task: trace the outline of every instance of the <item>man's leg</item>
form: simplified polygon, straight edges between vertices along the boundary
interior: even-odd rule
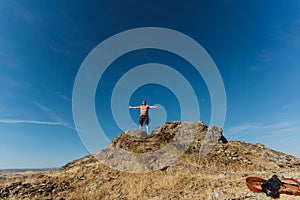
[[[145,118],[145,121],[147,133],[148,136],[149,130],[149,119],[147,115]]]
[[[139,127],[140,131],[142,131],[142,125],[141,123]]]
[[[149,132],[149,126],[150,125],[146,124],[147,135]]]
[[[142,131],[143,119],[142,115],[141,117],[140,115],[139,122],[140,126],[139,127],[140,131]]]

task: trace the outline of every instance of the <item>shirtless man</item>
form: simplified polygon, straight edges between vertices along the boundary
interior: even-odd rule
[[[148,110],[151,108],[160,108],[160,106],[153,106],[147,105],[146,101],[144,101],[146,100],[142,101],[142,105],[138,106],[129,106],[130,109],[140,109],[140,119],[139,117],[140,130],[142,130],[142,126],[144,122],[146,125],[146,129],[148,134],[149,132],[149,127]]]

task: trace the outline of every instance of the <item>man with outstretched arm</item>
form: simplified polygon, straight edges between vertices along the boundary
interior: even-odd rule
[[[147,124],[146,125],[146,129],[148,134],[149,132],[149,125],[148,110],[151,108],[160,108],[160,106],[153,106],[147,105],[146,101],[144,99],[142,102],[142,105],[138,106],[129,106],[130,109],[140,109],[140,119],[139,117],[140,130],[142,130],[143,123]]]

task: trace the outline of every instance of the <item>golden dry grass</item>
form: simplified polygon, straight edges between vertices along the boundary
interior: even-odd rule
[[[230,199],[236,196],[236,194],[243,194],[248,195],[248,199],[267,199],[264,194],[257,194],[249,191],[245,184],[245,180],[247,176],[257,176],[265,178],[269,177],[274,173],[271,171],[242,171],[237,172],[232,170],[220,171],[216,165],[211,165],[209,168],[190,162],[186,158],[181,160],[175,165],[170,167],[163,171],[162,170],[146,173],[130,173],[113,171],[99,163],[92,163],[83,167],[79,166],[61,171],[54,171],[45,173],[44,178],[30,177],[23,182],[38,182],[44,179],[45,177],[58,184],[68,180],[72,186],[66,191],[57,192],[53,197],[61,197],[72,200],[120,199],[197,199]],[[277,172],[278,176],[292,177],[300,179],[300,172],[285,171]],[[282,199],[299,199],[299,197],[282,195]],[[40,195],[39,196],[24,199],[46,199]],[[20,199],[20,197],[10,197],[11,200]],[[10,180],[5,180],[6,185]],[[85,179],[78,179],[83,176]]]
[[[236,142],[230,142],[227,144],[220,144],[204,159],[199,160],[197,153],[186,153],[177,162],[165,169],[144,173],[134,173],[120,172],[109,168],[96,160],[84,163],[80,162],[76,163],[72,166],[55,171],[45,172],[39,172],[32,176],[26,178],[10,179],[0,182],[0,186],[4,186],[11,182],[21,181],[24,183],[36,183],[48,180],[61,187],[67,182],[68,186],[62,190],[57,189],[50,194],[32,196],[28,197],[22,196],[11,196],[6,199],[34,199],[38,200],[49,198],[55,199],[64,198],[68,200],[129,199],[137,200],[184,199],[216,200],[231,199],[268,199],[265,194],[252,192],[247,188],[245,180],[249,176],[258,176],[266,179],[271,177],[275,173],[280,177],[291,177],[300,180],[300,167],[279,167],[277,162],[266,159],[262,153],[264,149],[257,148],[253,145],[249,145]],[[281,199],[291,200],[292,199],[300,199],[300,197],[286,195],[282,195]],[[278,153],[279,157],[283,159],[286,155]],[[235,155],[237,151],[238,156],[231,158],[227,155]],[[247,160],[251,161],[251,165],[247,163]],[[224,151],[218,152],[224,147]]]

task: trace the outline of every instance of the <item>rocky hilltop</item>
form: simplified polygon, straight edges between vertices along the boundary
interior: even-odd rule
[[[0,181],[0,199],[46,199],[50,200],[77,199],[194,199],[269,199],[262,193],[254,193],[246,187],[245,180],[247,176],[258,176],[266,179],[277,173],[279,177],[291,177],[300,180],[300,159],[268,148],[262,144],[251,144],[239,141],[229,141],[224,137],[220,128],[213,126],[207,126],[202,122],[183,122],[175,121],[169,122],[154,130],[151,135],[135,130],[126,131],[117,136],[112,142],[110,146],[93,155],[89,155],[85,157],[71,162],[57,170],[45,172],[38,172],[29,176],[7,178]],[[294,196],[281,195],[282,199],[300,199]]]

